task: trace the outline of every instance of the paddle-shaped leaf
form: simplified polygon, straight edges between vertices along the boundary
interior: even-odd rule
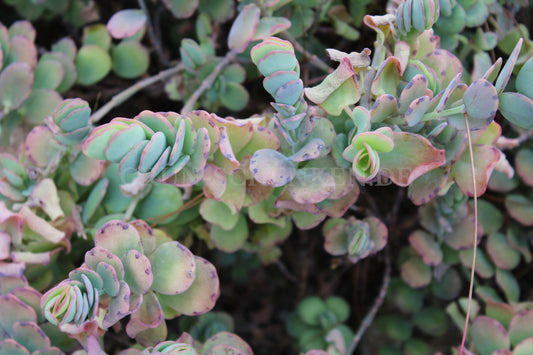
[[[146,22],[146,15],[142,10],[138,9],[126,9],[117,12],[112,15],[107,24],[107,29],[113,38],[120,39],[132,36],[141,30],[144,26]]]
[[[6,113],[19,108],[30,95],[34,78],[32,68],[26,63],[22,62],[18,62],[10,65],[3,69],[0,75],[0,107],[4,113]]]
[[[294,177],[296,173],[296,170],[291,160],[279,152],[271,149],[260,149],[255,152],[250,162],[250,170],[255,179],[262,184],[275,187],[283,186],[290,182]]]
[[[234,21],[230,30],[228,37],[228,47],[238,53],[243,52],[254,37],[260,18],[260,8],[254,4],[249,4],[244,7]]]

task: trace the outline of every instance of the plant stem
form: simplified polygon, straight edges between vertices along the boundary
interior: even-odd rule
[[[210,88],[216,79],[220,74],[221,70],[227,65],[235,59],[238,53],[236,51],[230,50],[226,55],[217,65],[209,75],[203,80],[201,84],[196,90],[188,99],[184,105],[180,113],[184,115],[189,113],[192,111],[195,104],[203,93],[205,91]]]
[[[285,39],[292,43],[295,49],[304,55],[306,59],[316,67],[328,73],[334,72],[332,71],[334,70],[330,67],[323,61],[314,54],[309,52],[301,45],[297,41],[288,31],[284,31],[279,35]]]
[[[473,188],[474,202],[474,243],[472,261],[472,266],[470,278],[470,282],[468,298],[468,303],[465,320],[465,324],[461,343],[459,355],[463,354],[467,333],[470,315],[473,292],[477,247],[478,223],[478,215],[477,192],[475,174],[474,156],[473,155],[472,142],[467,115],[465,112],[464,117],[468,141],[468,145],[470,158]]]
[[[120,93],[112,97],[111,100],[99,109],[92,115],[90,119],[90,123],[93,124],[97,122],[102,118],[114,108],[127,100],[141,90],[157,82],[162,81],[180,72],[184,68],[182,63],[179,64],[171,68],[162,71],[155,75],[142,80],[136,83]]]
[[[138,0],[138,3],[144,13],[146,17],[146,22],[148,34],[151,42],[157,54],[159,60],[165,67],[169,66],[168,60],[164,54],[160,41],[154,30],[149,14],[147,7],[144,0]]]
[[[131,200],[125,213],[123,219],[125,222],[129,221],[141,197],[140,194],[136,194],[138,195],[133,196],[132,200]]]
[[[365,317],[362,322],[350,345],[344,355],[351,355],[355,350],[358,344],[362,338],[364,334],[368,328],[372,323],[379,309],[383,303],[388,290],[389,285],[391,276],[391,265],[389,253],[387,248],[385,252],[385,261],[386,267],[381,286],[378,296],[375,301],[370,311]]]

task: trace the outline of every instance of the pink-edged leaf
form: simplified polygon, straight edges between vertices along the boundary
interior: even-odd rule
[[[130,313],[130,301],[131,292],[126,282],[122,280],[120,283],[120,288],[118,293],[115,297],[111,298],[108,308],[108,313],[106,313],[104,318],[102,322],[102,327],[106,329],[112,326],[116,323],[121,319],[126,316]]]
[[[0,107],[5,112],[18,109],[30,95],[34,78],[31,66],[23,62],[18,62],[10,65],[3,69],[0,75]]]
[[[210,151],[210,155],[214,153],[219,147],[219,142],[222,138],[221,135],[227,132],[221,130],[216,124],[214,119],[214,115],[202,110],[196,110],[191,112],[187,115],[196,131],[203,127],[205,130],[206,128],[211,144]]]
[[[408,195],[410,200],[416,205],[423,205],[436,197],[439,192],[444,188],[448,180],[449,169],[438,168],[433,170],[432,170],[414,180],[408,187]]]
[[[159,301],[156,295],[153,292],[149,292],[143,295],[142,302],[139,308],[135,312],[131,314],[130,320],[126,326],[126,331],[129,337],[133,338],[140,332],[148,328],[154,328],[164,321],[163,312]]]
[[[335,71],[327,76],[319,85],[305,89],[305,94],[309,100],[323,108],[327,112],[332,115],[338,116],[346,107],[359,101],[361,95],[361,91],[352,65],[349,59],[344,57]]]
[[[527,310],[529,311],[522,312],[515,315],[511,321],[508,328],[511,344],[512,346],[516,346],[525,339],[533,337],[533,310]]]
[[[522,195],[516,194],[511,194],[506,196],[505,201],[505,205],[507,210],[513,219],[526,226],[533,226],[533,201]]]
[[[432,102],[429,96],[422,96],[412,101],[407,110],[405,114],[405,121],[407,125],[411,127],[419,123],[423,116],[426,112],[432,103]]]
[[[501,94],[504,90],[511,76],[522,46],[523,38],[520,38],[505,64],[500,73],[496,81],[495,86],[498,94]]]
[[[152,290],[162,294],[173,295],[181,293],[186,291],[194,281],[196,267],[194,257],[188,248],[177,242],[173,241],[164,243],[158,246],[156,250],[149,256],[152,272],[154,277],[152,286]]]
[[[228,36],[228,47],[238,53],[242,53],[254,38],[257,27],[260,21],[260,16],[261,10],[256,4],[249,4],[244,7],[234,21]]]
[[[25,63],[29,64],[33,68],[35,68],[37,61],[37,49],[33,41],[24,35],[18,34],[13,36],[10,40],[10,49],[9,54],[7,59],[9,64],[14,63]]]
[[[254,40],[265,39],[278,33],[290,28],[291,24],[290,20],[286,18],[282,17],[264,17],[259,20],[259,22],[255,31]]]
[[[141,240],[139,234],[136,229],[131,226],[127,223],[119,220],[113,220],[104,224],[97,232],[95,236],[95,246],[101,246],[120,258],[129,250],[135,250],[143,252]]]
[[[304,168],[297,170],[294,178],[288,186],[288,191],[291,196],[296,202],[304,204],[313,203],[318,203],[329,197],[336,190],[335,181],[332,175],[325,170],[317,168]]]
[[[428,87],[428,80],[425,76],[421,74],[417,74],[412,78],[402,91],[398,101],[399,113],[405,114],[413,101],[425,95],[426,91]]]
[[[110,265],[114,268],[118,278],[123,280],[124,274],[124,268],[122,263],[119,257],[113,254],[108,250],[99,246],[97,246],[85,253],[85,262],[90,269],[95,270],[100,262],[104,262]]]
[[[95,182],[99,178],[103,171],[105,166],[105,161],[93,159],[80,152],[75,158],[70,165],[69,168],[71,175],[74,181],[80,185],[84,186],[88,186]]]
[[[61,208],[56,185],[52,179],[46,178],[37,183],[33,188],[29,198],[40,207],[50,218],[53,223],[60,217],[64,217],[64,214]]]
[[[447,232],[443,237],[444,242],[453,249],[458,250],[468,249],[473,247],[475,242],[474,235],[474,221],[473,217],[469,216],[458,223],[459,224],[454,225],[451,232]],[[481,228],[478,228],[478,234],[476,239],[477,243],[475,244],[479,244],[483,232]]]
[[[381,163],[380,174],[389,178],[396,184],[400,186],[407,186],[416,179],[426,173],[440,166],[445,163],[444,150],[437,149],[425,138],[416,134],[405,132],[393,132],[394,149],[390,152],[382,153],[379,155]]]
[[[525,183],[530,186],[533,186],[533,150],[525,148],[521,148],[515,158],[515,168],[517,173],[524,182]]]
[[[473,151],[475,168],[475,178],[477,197],[481,196],[485,192],[489,178],[497,162],[499,161],[501,153],[494,147],[487,145],[477,145],[477,144],[472,147]],[[473,180],[471,168],[470,155],[467,148],[459,158],[452,166],[450,173],[450,177],[454,179],[461,191],[470,197],[474,197],[474,187],[472,181]]]
[[[32,163],[39,167],[45,167],[49,165],[61,148],[53,139],[53,134],[47,126],[35,126],[27,135],[25,143],[25,151],[28,158]]]
[[[196,270],[196,277],[193,283],[188,290],[178,295],[158,295],[162,302],[173,309],[185,315],[198,315],[203,314],[211,310],[214,306],[219,295],[219,279],[215,267],[208,261],[198,256],[195,256]]]
[[[218,167],[212,164],[207,164],[205,169],[203,178],[202,180],[204,184],[203,189],[205,195],[209,198],[217,200],[222,196],[226,188],[226,177],[223,171]]]
[[[471,84],[464,93],[463,100],[469,121],[470,129],[475,130],[487,127],[494,117],[498,109],[499,99],[495,87],[488,81],[484,79],[478,79]]]
[[[57,229],[50,224],[45,220],[38,216],[26,205],[21,209],[20,214],[24,219],[25,225],[32,230],[47,240],[55,244],[59,243],[65,236],[64,232]]]
[[[423,262],[420,257],[412,257],[407,260],[401,265],[401,277],[410,287],[415,288],[420,288],[426,286],[431,282],[432,276],[431,268]]]
[[[509,348],[510,344],[510,340],[509,335],[503,326],[498,321],[486,316],[478,316],[473,322],[470,331],[470,335],[480,355],[490,355],[496,350]]]
[[[441,263],[443,256],[442,250],[436,240],[430,235],[422,230],[415,230],[409,237],[409,243],[417,252],[423,259],[424,263],[431,266],[435,266]]]
[[[142,10],[138,9],[125,9],[117,12],[112,15],[107,24],[107,29],[113,38],[120,39],[132,36],[141,30],[144,26],[146,22],[146,15]]]
[[[216,334],[207,339],[202,348],[204,354],[221,354],[217,352],[213,348],[217,347],[222,351],[224,349],[220,349],[219,345],[225,345],[239,350],[245,355],[253,355],[253,352],[250,346],[242,339],[238,336],[234,334],[229,332],[224,331]]]
[[[289,159],[279,152],[271,149],[261,149],[255,152],[250,162],[250,170],[257,181],[262,184],[275,187],[283,186],[293,180],[296,174],[296,170],[293,164]]]
[[[9,294],[0,296],[0,313],[2,316],[0,319],[0,328],[4,334],[10,334],[13,326],[15,323],[20,321],[37,322],[37,316],[35,311],[29,306],[24,303],[12,294]]]
[[[388,117],[396,113],[398,108],[396,97],[388,94],[384,94],[377,99],[374,104],[371,111],[371,122],[376,123],[380,122],[384,120]]]
[[[377,96],[381,96],[386,94],[396,96],[397,92],[401,79],[401,74],[402,70],[400,60],[394,56],[390,56],[383,62],[378,71],[374,80],[373,79],[371,90],[373,94]]]
[[[388,127],[384,127],[376,130],[376,131],[357,134],[353,139],[351,145],[356,151],[363,149],[365,142],[369,146],[374,150],[380,152],[389,152],[394,149],[393,135],[392,130]]]
[[[135,250],[130,250],[123,255],[121,259],[124,266],[125,276],[124,274],[124,279],[128,284],[132,292],[140,294],[145,294],[150,288],[153,281],[153,277],[150,262],[146,256]]]

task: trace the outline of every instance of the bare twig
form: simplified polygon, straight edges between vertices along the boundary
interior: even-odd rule
[[[230,50],[226,55],[217,65],[209,75],[203,80],[201,84],[193,94],[189,98],[181,110],[181,114],[186,114],[192,111],[195,104],[203,93],[205,91],[210,88],[218,76],[219,76],[222,69],[236,58],[237,52]]]
[[[300,44],[297,41],[289,32],[285,31],[279,35],[283,38],[291,42],[296,50],[303,54],[308,61],[318,68],[328,73],[334,72],[332,71],[334,70],[330,67],[323,61],[314,54],[309,52]]]
[[[128,88],[120,93],[112,97],[111,100],[95,112],[91,117],[90,122],[93,124],[97,122],[102,118],[114,108],[127,100],[141,90],[157,82],[162,81],[174,75],[183,70],[183,65],[181,63],[173,67],[162,71],[156,75],[149,77],[138,82]]]
[[[389,253],[387,248],[385,252],[385,262],[386,266],[381,287],[378,296],[375,301],[371,309],[365,317],[362,322],[350,345],[344,355],[351,355],[355,350],[358,344],[366,331],[372,323],[379,309],[383,303],[385,299],[390,281],[391,275],[391,265]]]
[[[142,10],[145,14],[146,18],[146,24],[149,37],[152,44],[157,54],[158,58],[163,65],[163,66],[168,67],[169,63],[162,49],[161,42],[159,38],[154,30],[147,7],[144,0],[138,0],[138,3]]]

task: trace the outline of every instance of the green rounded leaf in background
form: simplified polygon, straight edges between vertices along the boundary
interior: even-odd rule
[[[508,327],[511,344],[512,346],[516,346],[525,339],[533,337],[533,310],[529,310],[516,314],[511,321]]]
[[[63,66],[57,60],[49,59],[40,59],[34,71],[34,83],[33,88],[34,90],[42,88],[56,89],[60,84],[63,80],[64,72]]]
[[[533,100],[533,58],[530,58],[522,67],[519,72],[517,76],[515,85],[518,92],[524,95]]]
[[[347,320],[349,316],[350,312],[350,305],[342,298],[338,296],[331,296],[325,300],[325,305],[326,303],[326,308],[334,313],[336,317],[338,322],[343,322]]]
[[[503,292],[508,302],[511,303],[518,302],[520,295],[520,287],[517,280],[510,271],[498,268],[496,270],[496,282],[500,288]]]
[[[323,300],[316,296],[312,296],[306,298],[301,301],[296,310],[298,316],[305,324],[310,325],[320,325],[320,317],[327,309],[326,304]]]
[[[0,74],[0,108],[6,113],[12,110],[18,109],[30,95],[33,85],[34,77],[32,68],[26,63],[21,62],[19,63],[14,63],[4,68]]]
[[[82,43],[83,45],[92,44],[97,45],[103,49],[103,50],[108,51],[110,47],[111,43],[111,37],[106,27],[102,24],[95,24],[88,26],[84,27],[83,34]]]
[[[215,22],[220,23],[224,22],[228,20],[234,16],[234,10],[235,2],[232,0],[219,0],[215,1],[209,0],[200,0],[198,9],[200,13],[206,14]]]
[[[529,355],[533,354],[533,338],[527,338],[515,346],[513,350],[512,355]]]
[[[236,214],[239,218],[234,228],[227,231],[223,229],[217,225],[213,225],[211,229],[210,236],[213,243],[217,248],[228,253],[237,251],[243,247],[248,237],[249,232],[247,224],[246,219],[242,213]]]
[[[412,257],[401,265],[401,276],[404,281],[410,286],[414,288],[419,288],[423,287],[427,285],[431,282],[432,276],[431,268],[423,262],[420,257]]]
[[[505,206],[510,215],[516,220],[522,224],[526,226],[533,226],[533,202],[524,196],[517,194],[511,194],[506,196],[505,201]]]
[[[148,68],[149,64],[149,57],[147,49],[137,41],[123,41],[111,50],[112,66],[113,72],[118,76],[126,79],[130,79],[138,77],[144,74]]]
[[[59,93],[63,93],[72,87],[76,81],[77,73],[75,65],[72,58],[61,52],[54,52],[50,53],[47,53],[42,56],[41,60],[45,60],[51,59],[57,61],[62,64],[63,70],[63,78],[60,84],[56,89]]]
[[[62,97],[55,91],[51,89],[39,89],[37,90],[33,90],[28,98],[19,110],[19,111],[23,116],[25,121],[33,125],[39,125],[44,123],[46,117],[51,116],[55,109],[62,101]]]
[[[172,13],[176,18],[186,18],[191,16],[196,10],[199,4],[199,0],[162,0],[165,5]]]
[[[111,59],[108,53],[99,46],[92,44],[82,46],[76,56],[75,64],[78,77],[77,78],[78,83],[86,86],[94,84],[104,78],[109,72],[111,68]]]
[[[524,182],[525,183],[530,186],[533,186],[533,150],[525,148],[522,148],[515,157],[515,169],[517,173]]]
[[[406,319],[399,316],[393,315],[385,315],[376,319],[377,326],[390,338],[397,341],[404,341],[410,338],[412,334],[412,324]]]
[[[222,104],[229,109],[233,111],[239,111],[245,108],[248,103],[249,99],[249,95],[247,90],[243,86],[238,83],[234,82],[228,82],[225,87],[224,92],[220,93],[220,99]]]
[[[426,334],[436,337],[442,336],[447,332],[448,328],[447,317],[446,313],[442,310],[436,307],[430,307],[422,309],[414,314],[413,322],[420,330]]]
[[[484,128],[489,125],[497,111],[498,107],[498,95],[496,89],[491,83],[484,79],[478,79],[469,86],[466,90],[463,97],[463,101],[469,120],[470,129],[475,130]]]
[[[507,238],[501,233],[493,233],[488,236],[486,243],[486,251],[490,256],[493,262],[497,267],[507,270],[511,270],[515,268],[520,262],[520,253],[509,245]]]
[[[533,112],[533,100],[522,94],[510,92],[505,92],[499,95],[500,107],[499,106],[500,111],[505,118],[512,123],[522,128],[529,130],[533,130],[533,115],[530,114]]]
[[[238,222],[240,217],[240,213],[235,213],[229,208],[227,204],[221,201],[217,201],[212,199],[205,199],[200,206],[199,211],[202,216],[204,220],[208,222],[218,226],[226,231],[230,231],[236,226]]]
[[[480,355],[490,355],[495,351],[501,349],[508,349],[510,345],[510,340],[509,335],[503,326],[495,320],[486,316],[478,316],[473,322],[470,331],[470,335],[473,342]]]

